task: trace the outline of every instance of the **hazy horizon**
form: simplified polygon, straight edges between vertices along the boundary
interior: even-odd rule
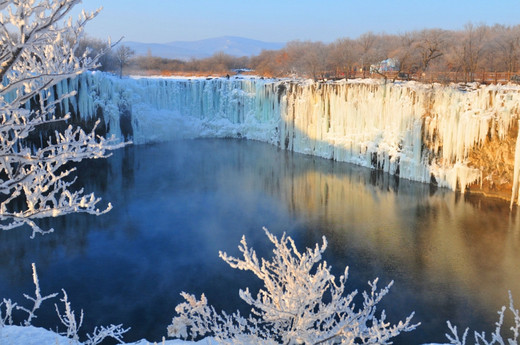
[[[88,0],[76,7],[72,14],[75,18],[81,9],[92,11],[102,6],[103,9],[97,18],[87,25],[86,33],[90,36],[104,39],[110,37],[114,40],[124,36],[125,41],[149,43],[163,43],[175,41],[194,41],[224,36],[242,37],[267,42],[286,42],[294,40],[304,40],[330,42],[343,37],[356,38],[367,32],[397,34],[415,30],[438,28],[450,30],[461,30],[467,23],[492,25],[496,24],[509,25],[520,25],[520,2],[512,0],[496,2],[478,0],[444,1],[427,2],[406,0],[388,1],[371,0],[362,2],[323,0],[317,1],[307,0],[278,2],[273,0],[254,2],[235,0],[212,1],[208,0],[181,0],[175,1],[153,0]]]
[[[200,39],[188,40],[173,40],[165,42],[147,42],[130,40],[125,37],[124,42],[132,42],[137,43],[152,44],[165,45],[173,43],[189,43],[203,41],[207,41],[215,39],[226,38],[230,38],[243,39],[267,43],[279,43],[284,44],[288,42],[276,42],[261,40],[259,40],[252,38],[242,36],[234,35],[218,35],[220,36],[209,37]]]

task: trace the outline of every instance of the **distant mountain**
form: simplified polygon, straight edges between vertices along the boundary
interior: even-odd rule
[[[145,43],[128,41],[121,43],[134,50],[137,56],[146,56],[150,51],[153,56],[174,59],[188,60],[192,58],[203,58],[211,56],[217,52],[223,52],[236,57],[257,55],[263,50],[277,50],[283,48],[286,43],[267,42],[239,37],[229,36],[213,38],[196,41],[175,41],[161,44],[157,43]]]

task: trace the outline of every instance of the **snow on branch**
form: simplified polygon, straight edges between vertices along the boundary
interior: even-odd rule
[[[213,336],[220,344],[309,344],[362,343],[390,344],[392,338],[403,332],[411,331],[419,325],[410,323],[414,313],[394,326],[386,320],[385,311],[381,312],[380,317],[376,316],[376,306],[388,292],[392,283],[379,291],[377,287],[377,279],[368,283],[372,290],[362,293],[363,305],[357,309],[353,301],[358,291],[345,294],[345,285],[348,274],[348,267],[338,281],[321,257],[327,246],[325,237],[321,246],[317,245],[314,249],[307,248],[305,252],[300,252],[291,238],[284,234],[280,240],[264,228],[265,233],[274,246],[274,257],[269,261],[263,259],[259,260],[254,250],[248,247],[245,237],[240,241],[239,249],[243,255],[243,259],[235,258],[221,252],[219,256],[233,268],[250,271],[264,282],[264,287],[254,297],[248,289],[240,291],[240,298],[252,307],[250,316],[244,317],[238,312],[231,315],[216,312],[203,294],[199,300],[193,295],[182,292],[185,301],[174,308],[177,314],[168,328],[168,335],[172,337],[193,339],[204,336]]]
[[[504,305],[498,313],[499,318],[495,325],[495,330],[491,333],[489,339],[485,332],[474,332],[474,345],[502,345],[506,344],[511,345],[518,345],[518,343],[520,332],[520,311],[514,307],[514,303],[511,291],[509,291],[509,308],[508,308],[512,315],[514,324],[509,328],[512,334],[506,341],[502,335],[502,327],[504,324],[504,320],[506,308]],[[448,344],[459,345],[466,345],[466,342],[469,329],[467,327],[462,335],[462,340],[458,334],[457,327],[453,325],[447,320],[447,324],[451,334],[446,334],[447,339],[451,342]]]
[[[21,306],[16,306],[16,309],[19,310],[25,311],[28,315],[27,319],[23,322],[25,326],[30,326],[33,318],[36,318],[35,311],[40,307],[42,302],[48,299],[56,297],[58,293],[55,293],[42,297],[40,290],[38,277],[35,264],[33,262],[32,266],[33,274],[33,282],[35,286],[35,297],[32,297],[24,293],[25,298],[33,302],[33,306],[31,310]]]
[[[88,49],[80,58],[74,54],[86,24],[100,12],[87,13],[83,11],[76,23],[66,16],[81,0],[1,0],[0,5],[0,207],[0,229],[8,230],[27,225],[32,229],[32,238],[38,233],[44,234],[53,231],[41,229],[34,220],[38,218],[59,216],[77,212],[84,212],[97,215],[110,211],[110,204],[103,209],[97,208],[100,199],[91,194],[83,194],[83,190],[72,191],[71,187],[75,180],[71,175],[74,171],[69,163],[91,158],[103,158],[108,156],[108,151],[125,146],[113,138],[106,139],[95,134],[95,126],[89,134],[70,125],[64,132],[57,132],[39,148],[27,138],[42,125],[51,125],[58,121],[69,120],[69,114],[56,119],[55,108],[64,98],[72,96],[74,91],[53,101],[49,89],[65,78],[73,77],[97,65],[98,56],[92,59],[88,57]],[[31,107],[27,106],[29,100],[37,100]]]
[[[4,298],[2,302],[0,304],[0,327],[2,327],[6,325],[12,325],[13,323],[12,313],[17,304],[18,303],[13,303],[10,299],[6,299]],[[1,308],[3,307],[1,306],[5,306],[6,311],[4,316]]]
[[[75,313],[71,308],[70,302],[68,301],[68,297],[65,290],[62,289],[64,297],[60,301],[65,305],[65,311],[62,316],[57,305],[55,303],[55,308],[58,316],[62,324],[67,327],[67,332],[62,334],[67,336],[67,338],[71,339],[76,342],[79,342],[79,337],[78,332],[82,325],[83,321],[84,314],[82,309],[81,311],[79,321],[76,320]]]

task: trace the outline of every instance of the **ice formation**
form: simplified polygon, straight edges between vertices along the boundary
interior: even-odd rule
[[[131,78],[119,79],[103,73],[89,73],[76,79],[62,82],[57,89],[58,94],[77,89],[79,94],[66,106],[83,119],[99,116],[100,108],[109,133],[121,137],[131,137],[136,144],[180,138],[211,137],[241,137],[268,142],[284,149],[380,169],[403,178],[438,185],[463,192],[470,185],[481,182],[484,178],[482,167],[472,166],[469,161],[470,152],[490,139],[501,140],[516,133],[520,110],[520,87],[513,85],[471,85],[463,87],[456,85],[421,84],[413,82],[399,83],[387,83],[377,80],[346,80],[330,82],[318,82],[298,80],[275,80],[259,78]],[[520,152],[516,148],[512,199],[519,197]]]
[[[281,102],[273,102],[273,94],[277,92],[278,85],[271,81],[258,79],[186,78],[142,78],[120,79],[101,73],[90,73],[73,80],[65,81],[60,85],[61,93],[70,90],[78,90],[78,94],[70,103],[73,112],[80,115],[82,119],[89,119],[98,115],[98,109],[102,109],[103,117],[110,134],[122,137],[129,134],[135,144],[170,140],[180,138],[211,137],[243,137],[265,141],[272,141],[279,118]]]

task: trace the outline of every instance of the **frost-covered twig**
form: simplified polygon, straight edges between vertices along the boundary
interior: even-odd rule
[[[65,310],[62,316],[57,305],[55,303],[55,308],[61,323],[67,327],[67,331],[62,334],[76,343],[80,342],[78,332],[82,325],[84,315],[81,309],[79,320],[76,320],[75,312],[72,309],[65,290],[62,290],[64,297],[60,300],[65,305]],[[96,345],[102,342],[106,338],[112,338],[122,343],[123,334],[127,332],[130,328],[126,329],[122,328],[122,325],[115,325],[95,327],[93,334],[87,334],[87,341],[84,342],[84,345]]]
[[[28,317],[23,323],[24,326],[31,326],[32,320],[36,318],[35,312],[41,305],[43,301],[57,296],[57,293],[52,294],[42,297],[39,285],[39,281],[34,262],[32,265],[33,273],[33,282],[35,286],[35,296],[34,298],[24,294],[25,298],[31,300],[34,304],[31,310],[13,303],[10,299],[4,299],[0,306],[0,328],[9,325],[13,325],[12,313],[14,309],[21,310],[28,313]],[[78,332],[82,325],[83,321],[83,311],[81,310],[79,320],[76,320],[75,312],[72,310],[70,301],[68,300],[68,296],[65,290],[62,290],[64,296],[60,301],[64,303],[65,311],[61,314],[57,305],[55,307],[58,317],[62,324],[66,326],[67,330],[63,334],[74,343],[80,343]],[[93,334],[86,334],[87,340],[82,343],[85,345],[97,345],[107,338],[112,338],[116,340],[120,343],[123,343],[123,336],[130,328],[125,329],[120,325],[105,326],[95,327]],[[5,306],[5,316],[2,312],[2,306]]]
[[[14,310],[19,310],[23,311],[28,314],[28,315],[23,324],[26,326],[30,326],[33,319],[36,318],[35,311],[40,308],[42,301],[55,297],[58,293],[51,294],[46,296],[42,296],[39,284],[39,281],[36,269],[36,266],[33,262],[32,266],[33,276],[33,282],[35,286],[35,297],[32,297],[24,293],[25,298],[33,302],[33,307],[29,309],[12,302],[10,299],[3,299],[3,301],[0,305],[0,327],[13,324],[13,316],[12,314]],[[5,315],[3,315],[1,308],[3,306],[5,306]]]
[[[13,324],[12,313],[13,309],[15,308],[17,304],[12,302],[10,299],[6,299],[4,298],[2,303],[0,303],[0,327],[2,327],[6,325],[11,325]],[[5,312],[5,316],[3,315],[2,310],[2,306],[5,306],[6,311]]]
[[[60,301],[65,305],[65,311],[62,316],[58,307],[55,303],[55,308],[58,316],[62,324],[67,327],[67,332],[62,334],[71,339],[76,342],[79,342],[79,337],[78,332],[82,325],[83,321],[83,310],[81,310],[79,321],[76,320],[75,313],[71,308],[66,291],[62,289],[64,297]]]
[[[117,340],[119,343],[123,343],[123,334],[127,332],[131,328],[124,329],[121,324],[117,325],[111,325],[107,327],[106,326],[96,327],[92,335],[87,333],[87,338],[88,340],[84,342],[84,345],[95,345],[100,344],[103,340],[107,338],[111,338]]]
[[[493,333],[491,333],[491,338],[488,339],[485,332],[474,332],[475,345],[518,345],[518,339],[520,332],[520,315],[519,310],[515,308],[511,291],[509,291],[509,309],[513,315],[514,325],[510,329],[513,335],[505,340],[501,334],[506,308],[504,305],[498,312],[499,317],[497,322],[495,324],[495,329]],[[446,334],[446,336],[450,342],[449,344],[458,345],[466,345],[466,340],[469,329],[467,328],[464,332],[461,340],[458,335],[457,327],[452,325],[448,320],[447,322],[448,327],[452,334]]]
[[[448,327],[452,334],[451,335],[446,333],[445,335],[448,339],[450,342],[450,344],[459,345],[465,345],[469,329],[467,327],[462,335],[462,339],[460,339],[458,334],[457,327],[451,324],[448,320],[447,323]]]
[[[38,277],[36,269],[36,266],[33,262],[32,266],[33,274],[33,282],[35,286],[35,296],[34,298],[24,293],[25,298],[33,302],[33,306],[31,310],[21,306],[16,306],[16,309],[24,311],[28,313],[28,316],[24,323],[25,326],[30,326],[33,318],[36,318],[36,315],[33,313],[40,307],[42,302],[45,300],[56,297],[58,293],[55,293],[42,297],[40,290]]]
[[[352,344],[359,341],[364,344],[389,344],[391,339],[400,333],[415,329],[419,325],[410,323],[413,313],[405,320],[391,326],[383,310],[379,318],[376,315],[376,306],[388,292],[392,283],[380,291],[377,287],[377,279],[369,283],[371,289],[369,293],[363,292],[363,306],[358,308],[352,303],[357,291],[344,295],[348,271],[348,267],[337,283],[326,262],[321,262],[327,243],[324,237],[322,245],[302,252],[298,251],[294,242],[290,237],[283,235],[280,240],[264,229],[265,233],[274,246],[274,257],[269,261],[263,259],[259,260],[253,248],[248,248],[246,240],[242,238],[239,248],[243,255],[243,259],[235,258],[221,252],[219,256],[232,267],[253,272],[265,284],[255,298],[248,289],[240,291],[240,296],[252,309],[252,314],[247,317],[241,316],[239,312],[229,315],[223,312],[218,314],[213,307],[209,306],[204,294],[199,301],[195,296],[185,293],[180,294],[187,300],[174,308],[177,314],[168,328],[168,336],[193,339],[200,336],[211,335],[221,344],[330,344],[341,343]]]

